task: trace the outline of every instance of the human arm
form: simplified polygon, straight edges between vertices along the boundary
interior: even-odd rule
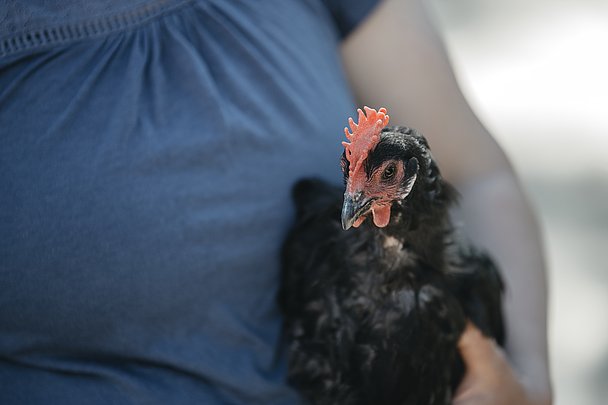
[[[459,342],[459,349],[466,366],[466,373],[454,397],[453,405],[477,405],[481,404],[504,405],[533,405],[543,403],[541,399],[533,399],[526,391],[513,371],[504,353],[492,339],[486,337],[475,327],[469,322]]]
[[[425,7],[420,0],[386,0],[375,11],[342,45],[342,54],[347,74],[361,104],[387,107],[391,114],[391,121],[419,129],[428,139],[445,176],[459,189],[462,195],[462,209],[468,235],[478,244],[485,246],[500,264],[506,282],[505,313],[507,325],[507,352],[528,397],[538,404],[551,403],[546,334],[546,292],[545,267],[539,229],[530,206],[506,156],[474,114],[460,90],[441,41],[428,17]]]

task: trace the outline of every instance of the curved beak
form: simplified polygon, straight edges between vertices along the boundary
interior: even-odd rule
[[[345,231],[352,227],[355,222],[358,219],[369,210],[372,200],[365,197],[362,192],[358,192],[351,194],[345,191],[344,197],[344,201],[342,209],[341,218],[342,226]]]

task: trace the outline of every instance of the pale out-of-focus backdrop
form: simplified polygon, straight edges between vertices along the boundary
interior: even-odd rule
[[[608,403],[608,0],[514,0],[503,2],[488,0],[432,0],[430,6],[442,31],[463,89],[479,116],[506,150],[519,173],[540,216],[545,236],[549,266],[550,306],[550,348],[556,405],[599,405]]]

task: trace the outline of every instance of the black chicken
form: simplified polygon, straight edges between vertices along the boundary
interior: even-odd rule
[[[503,285],[497,269],[487,255],[457,241],[448,213],[458,194],[441,176],[424,137],[415,130],[404,127],[385,127],[388,121],[385,108],[378,111],[365,107],[365,115],[360,109],[358,126],[350,119],[352,134],[345,129],[348,140],[341,162],[345,181],[346,192],[319,180],[302,180],[294,187],[294,197],[297,207],[297,220],[285,243],[283,251],[283,279],[279,299],[285,318],[285,334],[288,342],[290,382],[313,404],[375,404],[405,405],[448,404],[464,373],[464,367],[457,349],[457,343],[468,319],[502,346],[504,339],[501,300]],[[373,224],[364,220],[372,214]]]

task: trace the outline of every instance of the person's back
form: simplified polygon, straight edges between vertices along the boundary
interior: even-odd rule
[[[64,0],[52,5],[41,1],[2,2],[0,37],[0,404],[115,403],[294,403],[298,397],[285,383],[285,363],[280,350],[280,317],[275,301],[279,272],[278,250],[293,213],[288,190],[298,178],[317,175],[338,183],[341,129],[355,106],[343,76],[337,50],[340,38],[369,12],[374,2],[364,2],[342,14],[340,2],[302,1],[117,1]]]

